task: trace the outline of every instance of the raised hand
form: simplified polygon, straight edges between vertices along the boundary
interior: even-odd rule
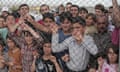
[[[83,37],[83,34],[81,32],[77,31],[75,32],[73,32],[72,35],[77,41],[82,41]]]
[[[58,24],[50,24],[50,28],[53,34],[57,33],[59,28],[57,25]]]
[[[50,56],[49,60],[50,58],[50,62],[51,61],[54,63],[58,62],[57,61],[55,56]]]

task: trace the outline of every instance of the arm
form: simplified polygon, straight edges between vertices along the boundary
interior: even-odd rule
[[[115,21],[117,27],[120,27],[120,10],[118,5],[117,0],[112,0],[113,6],[113,17]]]
[[[82,44],[86,47],[84,48],[88,48],[87,49],[90,53],[94,55],[98,53],[98,49],[94,42],[93,38],[89,36],[90,37],[88,37],[85,39],[84,39]]]
[[[65,41],[61,43],[57,42],[59,41],[59,37],[57,32],[56,34],[53,34],[52,37],[52,48],[53,52],[60,52],[66,49],[67,49],[68,43],[67,45],[67,41]]]
[[[32,19],[30,15],[27,15],[27,21],[28,21],[36,28],[40,30],[45,32],[49,32],[50,30],[44,26],[38,23],[34,20]]]
[[[36,59],[34,59],[31,67],[31,72],[35,72],[36,67],[35,64]]]

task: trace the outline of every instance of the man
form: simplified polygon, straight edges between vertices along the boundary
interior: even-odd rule
[[[73,3],[69,2],[66,4],[66,12],[69,12],[71,8],[72,4]]]
[[[78,16],[79,8],[77,5],[72,5],[70,11],[70,12],[72,15],[72,17],[77,17]]]
[[[77,16],[73,24],[72,36],[68,38],[61,43],[59,43],[59,39],[57,31],[58,31],[57,26],[54,25],[52,26],[51,27],[53,33],[52,40],[52,48],[53,52],[59,52],[64,50],[67,49],[69,50],[69,55],[65,55],[64,57],[61,58],[66,62],[68,69],[68,71],[66,72],[86,72],[85,70],[88,64],[89,59],[89,55],[90,53],[94,55],[98,52],[96,45],[95,45],[93,40],[92,37],[84,35],[85,27],[85,22],[83,21],[78,17]]]
[[[96,16],[100,16],[104,15],[104,11],[105,9],[103,5],[99,4],[98,3],[95,7],[95,12]]]
[[[99,52],[102,51],[107,48],[107,46],[111,43],[111,39],[110,34],[108,31],[108,27],[107,29],[108,25],[108,21],[106,17],[107,16],[100,16],[102,17],[98,17],[97,20],[97,27],[98,33],[95,33],[92,35],[99,50]]]
[[[1,16],[3,16],[5,18],[9,13],[9,8],[7,7],[3,7],[1,11]]]

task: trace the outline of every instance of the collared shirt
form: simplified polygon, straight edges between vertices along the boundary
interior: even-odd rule
[[[9,37],[11,37],[16,43],[17,44],[18,44],[21,49],[22,63],[23,72],[31,72],[30,69],[31,71],[31,67],[33,60],[33,53],[32,55],[33,51],[33,50],[37,49],[39,46],[39,48],[42,47],[43,39],[40,35],[40,38],[36,39],[35,38],[36,44],[34,41],[30,47],[27,46],[26,42],[23,37],[19,37],[13,34],[14,33],[9,33]],[[34,44],[33,45],[33,43],[34,43]]]
[[[66,63],[68,68],[74,71],[81,71],[86,69],[89,59],[89,53],[93,54],[94,56],[98,51],[98,50],[92,38],[92,37],[85,35],[82,42],[79,44],[76,43],[76,41],[72,36],[68,38],[61,43],[59,43],[59,39],[58,34],[59,33],[55,34],[52,36],[52,51],[55,52],[59,52],[64,50],[67,49],[69,50],[69,54],[70,60]]]

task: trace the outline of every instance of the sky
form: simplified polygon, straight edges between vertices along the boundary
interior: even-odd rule
[[[112,4],[112,0],[0,0],[0,6],[6,6],[19,5],[25,3],[26,3],[31,6],[40,6],[42,4],[48,4],[50,6],[57,6],[61,4],[65,5],[67,2],[73,2],[71,3],[76,4],[80,6],[85,6],[89,7],[90,6],[94,6],[99,3],[100,3],[106,6],[107,7],[111,6]],[[117,0],[119,4],[120,4],[120,0]]]

